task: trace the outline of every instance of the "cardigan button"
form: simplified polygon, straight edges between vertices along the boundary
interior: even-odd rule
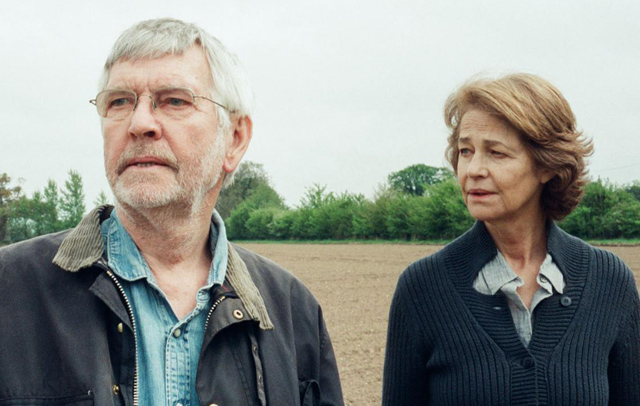
[[[561,301],[560,301],[562,306],[567,307],[571,305],[572,303],[572,301],[570,297],[568,296],[562,296]]]
[[[123,323],[118,323],[117,328],[118,333],[123,333]]]
[[[243,319],[244,317],[244,315],[242,311],[238,309],[237,309],[233,311],[233,317],[239,320]]]
[[[521,364],[523,368],[528,369],[534,366],[535,361],[534,360],[532,357],[526,357],[522,360]]]

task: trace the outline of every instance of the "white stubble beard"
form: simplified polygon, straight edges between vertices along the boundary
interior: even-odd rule
[[[174,155],[166,149],[155,148],[139,148],[125,152],[119,159],[119,164],[135,156],[146,155],[159,157],[173,165],[173,179],[159,187],[154,181],[155,174],[126,174],[129,178],[129,185],[125,185],[121,175],[107,171],[107,176],[117,201],[135,209],[152,209],[162,207],[180,206],[175,208],[181,211],[190,206],[192,214],[198,212],[201,208],[209,191],[217,184],[222,173],[222,169],[225,153],[224,130],[219,127],[214,143],[209,143],[206,153],[197,158],[197,152],[186,158],[184,162],[178,162]]]

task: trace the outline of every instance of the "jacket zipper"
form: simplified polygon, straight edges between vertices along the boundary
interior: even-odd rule
[[[138,406],[139,402],[138,385],[138,348],[136,326],[135,320],[130,302],[124,291],[122,285],[107,265],[101,260],[97,263],[105,270],[107,274],[112,280],[116,286],[124,301],[128,315],[130,319],[134,335],[134,343],[135,361],[134,372],[133,395],[133,406]]]
[[[217,299],[215,301],[212,305],[210,309],[205,322],[204,329],[205,335],[207,330],[209,322],[213,312],[217,307],[220,303],[226,299],[226,296],[222,295]]]

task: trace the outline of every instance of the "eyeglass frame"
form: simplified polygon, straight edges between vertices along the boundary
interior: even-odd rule
[[[153,90],[150,95],[144,94],[138,94],[134,91],[130,89],[109,89],[99,92],[94,99],[89,100],[89,103],[93,104],[97,108],[99,116],[105,118],[109,117],[101,115],[97,105],[97,98],[103,93],[116,91],[129,92],[135,95],[135,101],[132,109],[126,117],[125,115],[122,119],[129,117],[136,109],[138,105],[139,97],[142,96],[150,98],[153,111],[156,112],[157,105],[154,99],[155,92],[159,91],[171,89],[188,91],[192,96],[194,105],[196,106],[195,99],[199,98],[207,100],[226,110],[231,114],[236,113],[236,110],[231,110],[227,107],[207,97],[199,95],[196,95],[192,89],[186,87],[172,86],[165,86]]]

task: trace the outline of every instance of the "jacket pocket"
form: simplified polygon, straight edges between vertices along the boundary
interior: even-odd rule
[[[308,380],[299,383],[300,399],[300,406],[319,406],[320,402],[320,390],[318,382],[314,380]]]
[[[24,397],[0,399],[0,406],[93,406],[94,404],[93,394],[90,390],[87,394],[75,396],[55,397]]]

